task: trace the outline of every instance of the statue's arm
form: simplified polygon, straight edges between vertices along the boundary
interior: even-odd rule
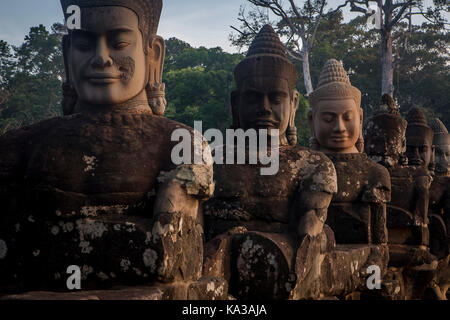
[[[201,275],[203,259],[203,223],[202,202],[210,198],[214,192],[213,171],[212,164],[204,164],[181,165],[168,172],[162,172],[158,179],[160,184],[158,190],[153,212],[154,216],[152,233],[153,243],[157,244],[159,256],[158,278],[163,281],[184,280],[198,279]]]
[[[370,207],[371,239],[373,244],[387,244],[388,240],[388,233],[386,223],[387,222],[386,215],[386,204],[391,201],[391,187],[390,174],[386,168],[377,164],[372,168],[368,184],[363,192],[362,201],[368,203]]]
[[[414,210],[414,216],[415,224],[418,225],[428,224],[428,216],[429,198],[429,194],[432,181],[431,176],[427,175],[423,175],[421,176],[415,177],[414,184],[415,196],[416,200]]]
[[[332,194],[325,192],[314,192],[308,191],[302,193],[301,200],[300,200],[303,204],[297,229],[298,235],[302,238],[307,235],[313,237],[318,235],[322,232],[325,222],[327,218],[328,207],[330,203],[333,196]]]
[[[307,235],[312,236],[316,236],[322,232],[327,216],[329,206],[333,196],[337,191],[337,178],[335,169],[333,163],[324,154],[316,153],[319,157],[317,162],[310,164],[306,171],[310,172],[309,177],[301,182],[299,186],[299,195],[296,207],[298,218],[298,222],[297,229],[298,235],[302,238]]]
[[[371,221],[372,229],[371,227],[372,239],[372,243],[377,244],[387,244],[388,240],[388,233],[386,223],[387,222],[386,217],[386,203],[381,202],[379,203],[370,203],[371,217]]]

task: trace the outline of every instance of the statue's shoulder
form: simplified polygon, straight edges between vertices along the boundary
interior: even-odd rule
[[[369,158],[366,154],[362,154],[362,155],[367,166],[367,183],[363,196],[363,200],[366,202],[381,202],[385,203],[390,202],[391,194],[391,182],[390,175],[388,169]]]
[[[57,127],[66,124],[69,120],[74,118],[74,115],[69,117],[56,117],[44,120],[31,125],[25,126],[15,129],[9,131],[0,136],[0,144],[19,144],[22,142],[26,143],[30,143],[36,138],[49,131],[53,130]]]
[[[194,129],[186,125],[175,120],[160,116],[158,116],[150,114],[142,114],[141,116],[143,121],[147,124],[152,126],[163,127],[168,129],[169,130],[175,130],[179,128],[187,129],[187,130],[191,131],[195,130]]]
[[[49,133],[59,129],[58,127],[63,117],[56,117],[30,125],[15,129],[9,131],[0,136],[0,170],[4,176],[14,174],[14,172],[25,165],[27,157],[36,145],[36,142],[45,140]]]
[[[288,158],[292,163],[301,168],[300,171],[302,174],[302,189],[307,189],[311,191],[322,192],[333,194],[337,192],[337,177],[335,168],[332,162],[324,153],[300,146],[294,146],[292,147],[288,147],[286,151]]]

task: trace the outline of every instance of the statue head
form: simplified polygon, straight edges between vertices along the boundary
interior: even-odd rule
[[[407,122],[401,116],[397,105],[390,95],[384,94],[382,98],[379,108],[375,111],[374,116],[369,119],[364,129],[365,151],[374,161],[378,162],[387,167],[393,166],[399,163],[406,164],[407,159],[404,155],[406,148],[406,139],[405,134],[407,126]]]
[[[62,7],[67,20],[67,8],[72,5],[78,5],[81,9],[81,29],[70,30],[63,40],[63,50],[66,73],[66,82],[63,86],[64,94],[63,107],[65,115],[86,110],[90,111],[107,110],[114,108],[140,109],[159,114],[163,113],[165,105],[164,92],[164,86],[161,82],[165,51],[164,40],[156,34],[162,8],[162,0],[61,0]]]
[[[237,90],[232,93],[231,103],[234,128],[251,129],[267,129],[270,135],[272,130],[279,129],[280,145],[296,145],[297,135],[294,121],[299,99],[299,94],[295,89],[298,74],[294,65],[287,59],[284,49],[278,36],[270,25],[266,25],[260,31],[251,45],[245,59],[239,63],[235,69],[235,78],[237,85]]]
[[[431,121],[430,126],[434,133],[433,144],[435,147],[435,173],[440,176],[445,176],[450,174],[450,135],[447,129],[440,119],[435,118]]]
[[[317,88],[309,96],[310,107],[309,118],[312,136],[310,140],[310,144],[311,148],[327,153],[354,153],[363,152],[364,144],[362,133],[363,112],[360,107],[361,99],[361,92],[356,88],[351,85],[349,78],[341,63],[334,59],[330,59],[326,63],[321,73]]]
[[[410,165],[421,166],[428,169],[433,165],[432,161],[433,149],[433,131],[427,124],[424,113],[417,107],[412,107],[409,112],[406,119],[408,123],[406,131],[406,153]]]

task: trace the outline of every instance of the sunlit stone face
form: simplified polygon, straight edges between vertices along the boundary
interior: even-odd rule
[[[322,100],[317,103],[316,110],[313,116],[313,124],[316,138],[320,146],[320,151],[327,153],[359,153],[355,145],[360,135],[361,125],[361,116],[360,111],[354,100],[350,99],[328,100]]]
[[[83,8],[82,13],[82,30],[74,31],[71,40],[71,44],[68,50],[68,64],[74,86],[80,101],[95,105],[106,105],[123,103],[135,97],[145,89],[148,77],[148,69],[147,58],[144,52],[143,39],[138,23],[138,17],[132,10],[122,7],[110,6],[104,7]]]
[[[239,113],[239,121],[243,129],[247,130],[251,128],[256,129],[268,129],[269,133],[274,129],[278,129],[280,137],[284,135],[288,126],[292,108],[291,95],[288,85],[288,81],[284,79],[272,77],[252,77],[245,80],[240,88]]]
[[[411,165],[420,166],[428,168],[431,160],[432,152],[432,146],[430,141],[424,137],[415,137],[415,139],[407,139],[406,146],[406,155],[408,158],[408,163]]]

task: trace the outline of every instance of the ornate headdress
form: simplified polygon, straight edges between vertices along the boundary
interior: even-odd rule
[[[361,100],[361,94],[360,90],[352,86],[347,73],[340,62],[335,59],[329,59],[325,64],[321,72],[317,88],[308,96],[311,110],[313,113],[319,101],[323,100],[352,99],[354,100],[358,109],[360,108]],[[364,141],[362,135],[362,122],[361,124],[361,131],[360,136],[356,144],[357,149],[362,153],[364,149]],[[314,135],[314,131],[310,141],[310,147],[313,149],[318,149],[318,142]]]
[[[440,119],[436,118],[435,118],[431,120],[430,126],[434,133],[433,144],[437,146],[442,145],[446,145],[450,144],[450,135],[446,127]]]
[[[335,59],[330,59],[325,64],[321,72],[317,88],[309,96],[311,108],[314,109],[317,104],[320,100],[326,100],[330,99],[334,100],[339,99],[345,99],[350,98],[354,100],[359,109],[361,102],[361,92],[357,88],[352,86],[347,73],[339,61]]]
[[[406,118],[408,125],[406,130],[406,134],[407,144],[411,144],[414,145],[418,144],[422,142],[424,137],[432,145],[434,132],[428,125],[424,114],[421,109],[417,107],[414,107],[410,109]]]
[[[365,147],[366,153],[370,156],[384,156],[397,157],[401,158],[402,162],[407,162],[403,155],[406,150],[405,138],[405,134],[407,126],[407,121],[401,117],[398,106],[397,105],[390,95],[386,94],[382,97],[380,107],[374,112],[374,116],[369,119],[364,129]]]
[[[270,25],[265,25],[260,31],[253,41],[245,59],[240,62],[236,67],[234,73],[238,89],[245,80],[251,77],[273,77],[282,78],[287,80],[290,93],[294,92],[298,77],[298,73],[293,63],[289,61],[279,37]],[[286,136],[291,146],[297,144],[297,129],[291,120],[286,131]]]
[[[68,18],[67,9],[70,5],[78,5],[80,8],[89,7],[118,6],[127,8],[135,12],[139,19],[139,27],[146,40],[152,35],[156,35],[162,8],[162,0],[60,0],[66,20]]]
[[[265,25],[260,31],[253,41],[245,59],[240,62],[236,67],[234,73],[237,86],[240,87],[243,81],[249,77],[262,76],[280,77],[281,78],[287,79],[290,91],[294,90],[298,77],[298,73],[294,65],[287,59],[285,50],[278,36],[270,25]]]

